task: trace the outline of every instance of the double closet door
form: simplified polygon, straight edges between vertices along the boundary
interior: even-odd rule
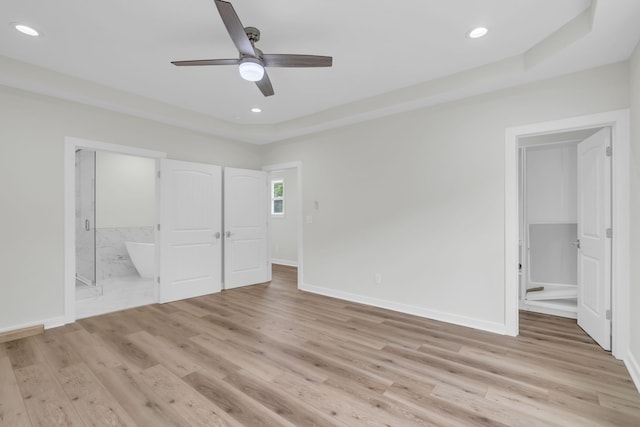
[[[223,288],[228,289],[260,283],[270,280],[268,249],[267,173],[262,171],[228,168],[212,165],[163,159],[160,163],[160,208],[158,265],[159,299],[162,303],[218,292]]]

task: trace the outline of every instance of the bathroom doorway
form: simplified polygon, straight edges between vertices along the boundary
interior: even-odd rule
[[[520,257],[520,309],[530,311],[577,319],[578,303],[578,144],[598,131],[598,129],[581,130],[535,137],[522,138],[519,145]]]
[[[156,279],[156,221],[157,200],[156,177],[158,153],[83,140],[78,140],[73,144],[67,144],[67,151],[73,149],[75,154],[74,187],[73,202],[75,206],[75,236],[73,243],[75,247],[74,285],[67,284],[65,301],[68,315],[72,312],[73,320],[157,302],[158,294]]]
[[[79,159],[88,159],[79,163],[76,185],[78,189],[76,211],[80,211],[79,222],[76,232],[76,317],[81,318],[156,302],[155,265],[155,179],[156,163],[154,159],[100,150],[81,149],[77,152]]]

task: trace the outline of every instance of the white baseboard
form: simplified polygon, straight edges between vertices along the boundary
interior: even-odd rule
[[[281,265],[293,267],[298,267],[298,265],[297,261],[289,260],[276,259],[272,259],[272,264],[276,264]]]
[[[637,390],[640,392],[640,365],[634,355],[629,350],[627,355],[624,359],[625,366],[626,366],[635,385]]]
[[[0,333],[4,333],[40,325],[44,325],[44,329],[48,329],[57,327],[62,326],[66,324],[65,317],[63,316],[53,318],[40,320],[12,326],[0,328]]]
[[[419,307],[371,297],[359,295],[322,287],[315,286],[307,284],[303,284],[298,288],[304,291],[349,301],[368,305],[404,313],[435,320],[504,335],[507,333],[505,324],[501,323],[491,322]]]

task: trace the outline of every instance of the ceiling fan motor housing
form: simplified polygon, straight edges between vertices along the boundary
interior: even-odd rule
[[[254,27],[249,26],[244,28],[245,31],[248,37],[252,44],[259,41],[260,39],[260,30]]]

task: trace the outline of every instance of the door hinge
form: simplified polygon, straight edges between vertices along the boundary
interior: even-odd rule
[[[612,148],[611,146],[607,146],[606,149],[606,155],[607,157],[611,157],[612,155]]]
[[[160,231],[161,229],[161,225],[159,224],[157,224],[157,230]]]
[[[607,228],[606,231],[606,237],[608,238],[612,238],[613,236],[612,228]]]
[[[160,284],[160,276],[157,276],[157,283]]]
[[[161,176],[161,171],[157,171],[157,178],[160,178]]]
[[[609,309],[610,310],[606,310],[605,315],[606,320],[611,320],[612,318],[612,311]]]

